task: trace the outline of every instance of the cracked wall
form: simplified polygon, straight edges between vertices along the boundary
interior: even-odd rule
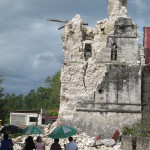
[[[96,23],[96,27],[94,28],[87,27],[82,25],[82,18],[80,15],[76,15],[71,21],[69,21],[65,27],[64,33],[62,37],[63,43],[63,64],[61,72],[61,100],[59,114],[57,123],[63,125],[71,125],[94,136],[100,131],[104,136],[108,137],[113,134],[115,129],[119,129],[121,131],[123,126],[126,124],[133,124],[141,118],[140,110],[141,112],[141,82],[140,75],[141,73],[140,66],[137,62],[138,54],[138,36],[136,28],[131,19],[132,18],[127,17],[126,0],[108,0],[108,5],[109,19],[105,19]]]

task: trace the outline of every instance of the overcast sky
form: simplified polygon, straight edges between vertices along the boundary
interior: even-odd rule
[[[47,19],[49,18],[54,19],[71,20],[76,14],[80,14],[84,19],[84,21],[89,23],[89,27],[90,26],[94,27],[97,21],[104,19],[108,17],[107,10],[107,0],[0,0],[0,73],[4,78],[3,85],[5,93],[26,94],[31,90],[44,85],[44,81],[48,75],[52,76],[59,70],[61,69],[62,63],[62,46],[61,35],[63,32],[63,28],[60,32],[58,29],[63,23],[48,22]],[[140,43],[142,43],[143,26],[150,26],[150,19],[149,15],[150,9],[150,0],[128,0],[128,16],[132,18],[135,24],[137,24],[140,35]]]

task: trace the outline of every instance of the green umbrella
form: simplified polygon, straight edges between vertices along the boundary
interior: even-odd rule
[[[62,138],[66,138],[76,134],[77,132],[77,130],[69,126],[61,126],[56,128],[49,134],[49,138],[50,137],[54,139]]]
[[[24,130],[23,128],[23,133],[26,134],[42,134],[42,133],[41,129],[36,126],[30,126],[26,127]]]

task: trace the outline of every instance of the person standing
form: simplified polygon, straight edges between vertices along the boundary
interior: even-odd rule
[[[8,134],[4,134],[3,136],[3,140],[1,142],[1,150],[13,150],[13,144],[11,139],[8,139],[9,135],[8,137]]]
[[[59,139],[54,139],[54,143],[52,143],[50,150],[61,150],[61,147],[59,143]]]
[[[35,144],[35,149],[38,150],[45,150],[45,145],[43,141],[42,143],[42,139],[41,136],[38,136]]]
[[[35,146],[32,136],[29,136],[25,141],[26,144],[25,145],[24,150],[31,150],[35,149]]]
[[[64,150],[78,150],[78,148],[77,144],[73,141],[73,137],[70,137],[68,138],[69,142],[66,146],[66,149]]]

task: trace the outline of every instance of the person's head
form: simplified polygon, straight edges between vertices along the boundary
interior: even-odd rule
[[[38,142],[42,142],[42,140],[41,136],[38,136],[36,141]]]
[[[8,134],[4,134],[3,137],[4,139],[8,139],[9,135],[8,137]]]
[[[57,143],[59,142],[59,139],[54,139],[54,142]]]
[[[70,143],[71,142],[73,141],[73,137],[69,137],[68,139]]]
[[[33,142],[33,140],[32,136],[29,136],[27,140],[27,142],[30,142],[28,143]]]

